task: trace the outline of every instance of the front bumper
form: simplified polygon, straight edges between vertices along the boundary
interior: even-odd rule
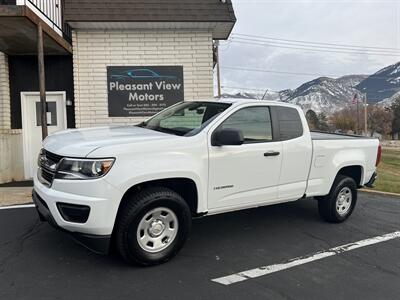
[[[41,219],[46,221],[55,227],[69,233],[79,242],[88,248],[98,253],[107,253],[116,218],[119,205],[123,195],[119,190],[109,183],[103,178],[96,180],[79,181],[77,180],[54,180],[51,188],[41,183],[36,175],[34,178],[34,186],[33,199],[35,203]],[[79,221],[75,218],[68,218],[60,206],[84,208],[89,209],[89,214]],[[68,215],[74,217],[73,212]]]
[[[94,252],[101,254],[106,254],[109,252],[111,237],[111,235],[95,235],[68,231],[58,225],[50,211],[45,201],[33,190],[32,193],[32,198],[38,212],[40,220],[46,221],[55,228],[61,231],[69,233],[77,242]]]

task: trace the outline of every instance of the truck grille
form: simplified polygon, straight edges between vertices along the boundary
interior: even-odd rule
[[[45,185],[49,187],[50,187],[54,179],[57,164],[63,159],[63,157],[59,155],[55,154],[44,149],[42,149],[39,155],[39,161],[38,159],[39,165],[39,180]]]
[[[44,150],[45,155],[47,159],[57,164],[62,158],[63,160],[63,156],[58,155],[50,152],[46,150]]]

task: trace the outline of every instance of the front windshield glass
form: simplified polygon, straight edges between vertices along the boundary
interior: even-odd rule
[[[149,129],[176,135],[183,136],[192,136],[198,133],[205,127],[218,115],[227,109],[231,105],[226,103],[210,102],[183,102],[166,109],[146,122],[141,123],[138,126]]]

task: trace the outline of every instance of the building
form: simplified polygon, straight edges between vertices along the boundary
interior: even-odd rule
[[[0,0],[0,182],[29,179],[35,171],[36,158],[41,142],[41,109],[39,88],[40,82],[45,82],[47,107],[46,114],[49,133],[68,128],[78,128],[113,124],[118,125],[137,123],[146,117],[178,101],[213,97],[213,40],[227,39],[236,21],[231,0],[188,0],[180,2],[172,0],[154,0],[150,1],[130,0],[109,1],[103,0]],[[40,79],[40,45],[43,44],[45,81]],[[40,31],[43,38],[40,43]]]

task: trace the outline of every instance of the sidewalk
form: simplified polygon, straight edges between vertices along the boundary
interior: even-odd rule
[[[32,199],[31,197],[32,191],[32,187],[0,187],[0,206],[4,206],[21,204],[32,203]]]

